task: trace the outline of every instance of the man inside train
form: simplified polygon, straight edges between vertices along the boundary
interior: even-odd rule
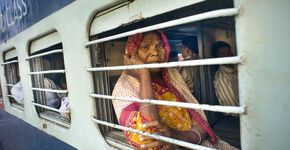
[[[215,92],[217,97],[220,104],[226,106],[237,106],[239,105],[238,88],[238,79],[237,72],[238,70],[237,65],[230,64],[228,65],[220,65],[218,69],[215,74],[214,82]],[[231,46],[227,43],[222,41],[221,41],[214,43],[212,46],[212,53],[213,57],[228,57],[233,56],[233,54],[231,50]]]
[[[198,52],[197,37],[193,36],[189,37],[187,37],[182,40],[182,44],[181,48],[182,56],[184,59],[184,61],[198,59]],[[181,75],[191,92],[195,95],[198,90],[197,84],[196,84],[198,81],[197,75],[198,77],[198,68],[193,66],[189,66],[191,67],[181,67],[179,71]]]

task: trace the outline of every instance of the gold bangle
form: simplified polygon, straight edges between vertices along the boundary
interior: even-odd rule
[[[192,131],[198,134],[199,138],[199,140],[197,144],[200,144],[202,139],[201,140],[201,136],[200,133],[196,130],[192,128],[189,130]]]
[[[149,106],[153,105],[155,104],[147,104],[149,105],[145,105],[139,108],[140,111],[141,109]]]

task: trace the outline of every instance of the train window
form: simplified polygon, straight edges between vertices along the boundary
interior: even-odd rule
[[[19,71],[18,60],[17,53],[16,49],[12,49],[5,52],[4,53],[4,64],[3,62],[5,72],[6,84],[2,84],[7,87],[7,96],[11,105],[12,106],[21,110],[24,110],[24,100],[22,94],[22,90],[19,90],[19,86],[21,89],[21,84],[20,80]]]
[[[124,54],[124,49],[126,43],[124,39],[123,41],[115,41],[102,44],[100,47],[92,46],[91,53],[92,66],[97,67],[105,66],[110,65],[118,65],[122,64],[122,59],[118,59]],[[94,72],[93,74],[95,93],[98,93],[106,95],[112,95],[112,91],[116,83],[122,72],[123,71],[110,71],[108,72]],[[118,121],[113,107],[112,102],[105,99],[100,98],[96,98],[95,102],[97,107],[96,110],[96,115],[99,119],[118,124]],[[132,148],[130,144],[126,142],[125,138],[120,130],[105,126],[99,126],[102,133],[105,137],[108,142],[113,145],[121,141],[125,145]]]
[[[65,69],[64,65],[62,44],[59,36],[57,32],[55,32],[44,36],[31,42],[29,54],[28,60],[30,64],[30,68],[31,72],[29,74],[31,75],[32,85],[31,89],[33,90],[34,97],[34,101],[30,102],[35,106],[38,113],[40,117],[56,123],[65,127],[69,127],[70,121],[70,111],[68,105],[68,93],[66,85]]]
[[[91,33],[90,42],[86,43],[90,48],[92,67],[87,70],[93,73],[95,93],[90,95],[96,100],[96,115],[93,120],[98,123],[101,131],[107,141],[110,145],[120,147],[120,142],[124,145],[128,146],[128,142],[120,131],[124,130],[140,134],[144,133],[117,125],[119,122],[117,114],[121,115],[122,110],[112,106],[112,98],[115,101],[119,100],[123,103],[138,102],[143,104],[142,99],[130,98],[122,96],[111,96],[118,80],[122,74],[123,70],[131,67],[129,66],[123,66],[123,56],[125,52],[128,36],[138,33],[161,29],[164,34],[167,38],[170,46],[169,63],[160,64],[160,67],[170,68],[170,67],[179,71],[186,83],[189,91],[198,101],[200,107],[191,106],[184,106],[184,104],[166,104],[170,102],[162,102],[151,100],[145,101],[154,104],[159,104],[158,109],[161,108],[160,105],[166,105],[190,108],[193,109],[199,109],[210,110],[205,112],[208,121],[214,132],[223,140],[236,147],[240,147],[240,140],[239,113],[243,112],[243,108],[239,106],[238,97],[238,93],[234,93],[237,101],[235,105],[224,104],[220,100],[220,94],[216,90],[216,83],[215,78],[220,66],[216,66],[221,62],[228,66],[233,67],[232,63],[238,63],[234,60],[238,59],[236,52],[235,31],[235,21],[234,16],[237,12],[233,5],[232,1],[215,2],[208,1],[182,8],[146,19],[134,21],[101,33],[101,28],[106,25],[104,20],[101,24],[96,17],[94,24],[98,24],[100,26],[92,29]],[[230,57],[227,59],[222,59],[212,55],[214,43],[218,43],[222,41],[231,47],[224,46],[231,52],[231,55],[219,57]],[[237,111],[227,111],[227,108],[237,107]],[[142,65],[138,68],[149,68],[155,66]],[[222,105],[221,110],[213,109],[217,105]],[[223,12],[234,11],[228,14],[223,14]],[[216,16],[212,15],[210,11],[214,11],[212,14],[221,14]],[[126,89],[118,89],[122,92],[126,92]],[[182,73],[189,70],[184,77]],[[188,148],[198,148],[194,146],[188,146]],[[191,17],[193,21],[186,21]],[[238,89],[237,82],[234,88]],[[101,21],[107,16],[103,15]],[[162,33],[158,38],[163,38]],[[169,140],[157,137],[165,141]],[[222,89],[225,91],[230,89]]]

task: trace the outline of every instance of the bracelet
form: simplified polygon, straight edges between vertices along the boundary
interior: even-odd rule
[[[149,106],[153,105],[155,104],[147,104],[149,105],[145,105],[139,108],[140,111],[141,109]]]
[[[199,140],[197,144],[200,144],[201,142],[201,137],[200,133],[196,130],[192,128],[189,130],[192,131],[198,134],[199,138]]]

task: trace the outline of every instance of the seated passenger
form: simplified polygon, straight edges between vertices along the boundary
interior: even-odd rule
[[[66,95],[66,94],[51,92],[45,92],[47,106],[51,107],[56,108],[58,109],[61,105],[61,101]],[[23,103],[22,89],[22,86],[20,82],[19,82],[13,86],[11,90],[12,96],[15,97],[15,100]],[[61,90],[53,81],[47,78],[44,78],[44,88],[46,89]],[[22,101],[20,101],[21,99]]]
[[[182,40],[182,46],[181,53],[182,51],[182,56],[184,59],[184,61],[189,60],[191,60],[196,59],[198,51],[197,42],[197,38],[195,37],[188,37]],[[191,92],[192,93],[194,92],[194,88],[195,89],[198,87],[194,87],[194,83],[198,82],[197,81],[197,77],[196,79],[198,73],[197,68],[193,66],[188,66],[190,67],[181,67],[179,71],[183,79],[187,85]]]
[[[238,106],[239,104],[239,100],[238,93],[239,95],[238,88],[238,87],[237,65],[227,64],[229,65],[220,65],[218,69],[215,74],[214,82],[215,92],[217,97],[220,104],[220,105],[229,106]],[[233,56],[230,45],[229,44],[225,42],[220,41],[215,43],[214,43],[212,47],[212,53],[214,57],[226,57]]]
[[[135,129],[165,136],[189,142],[225,150],[230,149],[236,149],[225,142],[221,141],[212,131],[202,110],[197,110],[159,105],[116,100],[113,100],[114,109],[120,125]],[[123,97],[147,99],[155,99],[182,102],[198,103],[190,91],[177,70],[174,68],[153,68],[151,69],[145,69],[125,70],[119,79],[113,91],[113,95],[119,97]],[[131,65],[157,63],[167,62],[168,60],[170,49],[166,36],[160,31],[146,33],[129,36],[126,48],[126,55],[123,56],[124,65]],[[131,132],[123,131],[123,132],[129,143],[138,148],[145,149],[151,148],[156,149],[172,149],[177,147],[171,144],[156,140],[149,137],[139,135]]]
[[[45,92],[46,98],[47,107],[48,106],[55,108],[59,108],[61,105],[61,100],[67,95],[62,93],[49,92]],[[62,90],[61,88],[56,85],[53,81],[47,78],[44,78],[44,88],[47,89],[58,90]]]

